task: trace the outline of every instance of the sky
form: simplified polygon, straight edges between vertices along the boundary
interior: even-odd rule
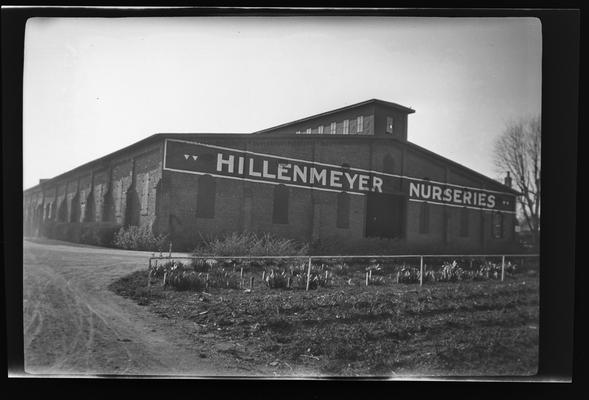
[[[414,109],[416,113],[409,115],[408,140],[492,178],[499,179],[504,175],[493,165],[493,143],[510,121],[541,114],[541,22],[534,18],[414,18],[390,17],[184,17],[180,18],[33,18],[26,22],[23,103],[23,188],[29,187],[157,133],[248,133],[374,98],[394,102]]]

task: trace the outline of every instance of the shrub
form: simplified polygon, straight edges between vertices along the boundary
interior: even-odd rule
[[[308,253],[308,246],[300,244],[293,240],[279,237],[268,234],[258,235],[252,232],[238,233],[234,232],[223,236],[204,239],[202,243],[194,252],[195,256],[209,255],[220,256],[275,256],[298,255],[304,255]]]
[[[111,223],[83,223],[80,236],[80,243],[101,246],[113,246],[113,240],[117,231],[121,227],[117,224]]]
[[[163,251],[168,247],[168,235],[154,235],[150,225],[140,227],[136,226],[121,227],[115,235],[113,241],[114,246],[119,248],[131,250],[140,250]]]

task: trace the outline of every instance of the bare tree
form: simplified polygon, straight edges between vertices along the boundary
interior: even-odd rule
[[[516,190],[520,192],[518,208],[521,222],[527,225],[531,233],[534,246],[539,244],[540,226],[540,216],[541,184],[540,180],[541,162],[541,122],[539,117],[522,119],[509,123],[501,136],[496,140],[494,150],[494,159],[496,168],[502,172],[507,171],[512,175]]]

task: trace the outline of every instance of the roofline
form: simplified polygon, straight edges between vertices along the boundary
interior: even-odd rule
[[[512,193],[515,195],[520,195],[520,193],[512,188],[498,181],[483,174],[461,164],[438,154],[432,151],[418,145],[414,143],[406,141],[398,141],[404,144],[415,149],[454,166],[462,169],[469,173],[474,175],[494,185],[498,185],[500,187],[504,190]]]
[[[398,140],[394,138],[363,135],[353,135],[349,136],[317,134],[307,134],[303,135],[293,134],[284,134],[270,137],[273,140],[313,140],[317,139],[330,140],[356,140],[389,141],[393,140],[397,143],[408,147],[463,170],[490,184],[500,187],[505,191],[513,193],[515,195],[520,195],[520,193],[496,180],[427,149],[411,142]],[[268,140],[269,136],[238,133],[157,133],[123,148],[58,175],[47,180],[44,184],[61,178],[78,170],[86,168],[104,161],[121,153],[160,139],[173,138],[177,139],[179,138],[186,139],[187,136],[207,138],[228,138],[252,140]],[[40,187],[40,183],[23,191],[24,194]]]
[[[59,179],[78,170],[90,167],[91,165],[100,163],[111,157],[115,156],[126,151],[131,150],[135,148],[153,141],[161,135],[159,134],[154,134],[132,144],[101,157],[88,162],[60,174],[51,178],[46,179],[46,182],[43,182],[43,184]],[[23,191],[24,194],[35,189],[43,185],[40,183]]]
[[[300,123],[321,117],[355,108],[374,103],[380,104],[399,109],[409,114],[413,113],[416,111],[407,107],[394,103],[385,101],[378,99],[370,99],[365,101],[346,106],[336,109],[317,114],[307,117],[278,125],[276,126],[253,132],[255,134],[265,133],[288,126]]]

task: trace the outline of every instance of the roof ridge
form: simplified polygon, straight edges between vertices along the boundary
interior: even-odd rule
[[[321,117],[351,109],[359,107],[364,106],[371,103],[378,103],[383,104],[387,106],[391,106],[402,110],[409,114],[416,112],[412,108],[406,107],[399,104],[375,98],[373,98],[364,101],[335,109],[330,110],[320,113],[281,124],[275,126],[252,132],[254,134],[264,133],[288,126],[296,124]]]

